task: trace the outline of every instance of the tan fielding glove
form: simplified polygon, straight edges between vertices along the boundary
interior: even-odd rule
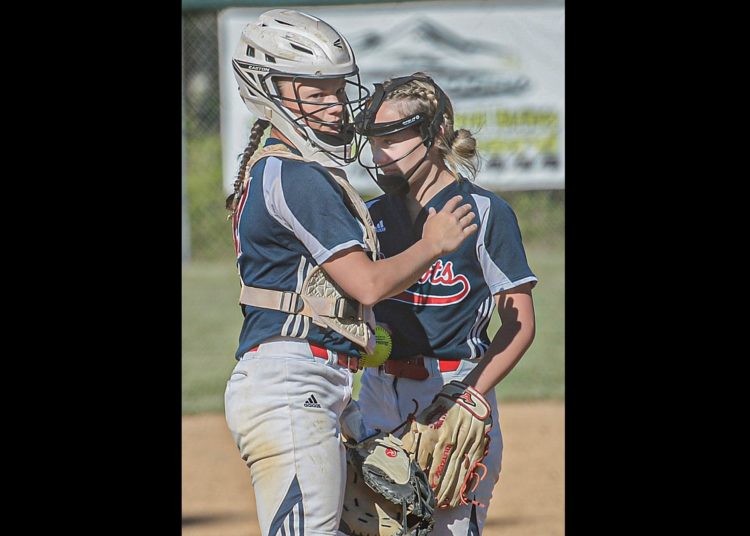
[[[410,429],[402,439],[403,447],[427,474],[429,483],[435,493],[438,508],[451,508],[460,504],[479,503],[467,496],[485,476],[486,469],[481,462],[488,452],[492,419],[490,406],[483,396],[472,387],[458,381],[452,381],[444,386],[434,398],[431,404],[412,421]],[[484,471],[480,478],[477,469]]]

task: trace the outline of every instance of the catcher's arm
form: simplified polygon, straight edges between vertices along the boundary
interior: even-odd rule
[[[408,288],[442,255],[453,251],[458,248],[465,238],[477,231],[477,224],[470,224],[475,217],[470,204],[459,205],[462,200],[462,196],[455,196],[445,204],[439,212],[432,211],[425,222],[422,238],[406,250],[397,255],[374,262],[358,247],[344,249],[334,254],[321,265],[331,278],[350,296],[365,305],[373,305]]]
[[[533,342],[535,335],[535,315],[531,291],[532,283],[526,283],[494,295],[498,313],[502,323],[480,363],[464,378],[463,382],[474,387],[478,391],[484,395],[489,392],[509,374]]]

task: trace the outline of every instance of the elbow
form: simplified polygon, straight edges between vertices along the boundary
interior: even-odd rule
[[[360,288],[360,295],[359,300],[365,307],[371,307],[388,297],[388,292],[378,270],[377,263],[371,263],[368,267],[371,271],[362,274],[362,284]]]
[[[369,288],[364,290],[361,296],[358,301],[365,307],[371,307],[383,299],[379,295],[374,288]]]
[[[339,283],[343,290],[352,298],[361,304],[366,307],[372,307],[380,301],[389,296],[388,291],[387,284],[380,275],[376,266],[377,263],[370,262],[364,266],[360,266],[356,276],[349,272],[347,280]]]
[[[374,284],[370,282],[361,282],[352,294],[350,295],[365,307],[372,307],[383,298],[378,292],[378,290]]]

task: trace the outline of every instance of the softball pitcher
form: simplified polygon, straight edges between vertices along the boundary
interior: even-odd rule
[[[375,305],[375,318],[392,332],[392,354],[382,367],[364,369],[359,402],[367,426],[390,431],[429,406],[438,393],[471,391],[475,400],[484,396],[493,415],[488,448],[481,465],[487,470],[475,489],[460,490],[468,499],[450,508],[448,496],[435,512],[433,534],[461,536],[481,534],[495,483],[499,477],[503,447],[494,388],[512,370],[534,339],[535,319],[531,290],[538,281],[528,265],[516,217],[510,206],[499,196],[472,183],[479,165],[475,139],[467,129],[454,130],[452,102],[433,80],[421,72],[376,84],[372,98],[356,120],[357,128],[370,144],[372,160],[362,155],[359,160],[386,194],[367,203],[376,228],[382,255],[387,259],[396,258],[420,237],[428,216],[458,195],[471,206],[479,226],[479,232],[454,251],[438,257],[415,284]],[[485,329],[496,306],[503,325],[490,342]],[[424,456],[432,466],[430,476],[432,485],[439,459],[430,452]],[[431,427],[441,427],[441,420]]]
[[[267,11],[245,27],[231,62],[243,101],[257,117],[235,181],[235,193],[226,200],[231,213],[238,270],[241,280],[240,304],[244,318],[236,354],[237,363],[225,388],[226,423],[251,474],[262,535],[272,536],[334,535],[339,524],[346,474],[345,452],[340,439],[342,414],[357,412],[351,401],[352,372],[358,369],[360,355],[374,346],[372,303],[407,289],[438,258],[455,249],[477,229],[469,204],[459,206],[460,196],[448,202],[443,210],[429,214],[421,238],[401,253],[376,263],[378,242],[365,205],[347,183],[342,167],[352,161],[351,144],[354,135],[351,119],[368,92],[360,84],[353,52],[345,38],[323,20],[298,11],[279,9]],[[256,152],[262,135],[269,124],[273,127],[264,147]],[[343,431],[356,439],[359,429]],[[350,99],[348,90],[358,93]]]

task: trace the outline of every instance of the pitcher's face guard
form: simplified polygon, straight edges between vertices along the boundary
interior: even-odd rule
[[[410,179],[428,156],[429,151],[440,131],[446,106],[446,95],[430,77],[412,75],[395,78],[386,84],[376,83],[374,93],[354,119],[356,133],[357,157],[359,164],[366,169],[369,175],[386,194],[402,195],[408,192]],[[438,106],[433,118],[429,122],[426,113],[420,112],[394,121],[375,123],[377,113],[389,94],[399,87],[414,80],[425,81],[433,86],[438,97]],[[381,164],[376,164],[369,158],[363,154],[372,137],[381,137],[395,134],[414,127],[418,128],[421,141],[403,156]],[[382,173],[379,169],[389,167],[407,157],[422,145],[427,149],[424,157],[406,173]]]

